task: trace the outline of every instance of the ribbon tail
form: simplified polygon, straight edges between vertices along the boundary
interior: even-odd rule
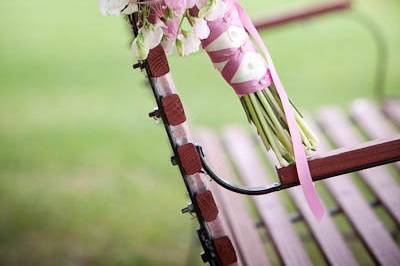
[[[306,200],[313,214],[319,222],[325,213],[325,209],[320,199],[313,183],[306,155],[303,146],[300,134],[291,105],[282,83],[278,75],[269,52],[257,30],[249,17],[237,1],[238,0],[233,0],[245,29],[249,32],[250,36],[254,39],[258,47],[263,53],[267,61],[272,80],[275,86],[282,103],[283,108],[287,122],[293,146],[298,177]]]

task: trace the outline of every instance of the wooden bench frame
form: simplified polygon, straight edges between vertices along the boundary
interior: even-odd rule
[[[302,21],[319,16],[332,13],[335,13],[339,11],[344,11],[349,9],[352,4],[352,0],[336,0],[334,1],[330,1],[325,3],[313,4],[309,6],[292,11],[277,15],[259,19],[254,21],[254,23],[257,29],[262,30],[284,25],[295,22]]]
[[[175,88],[168,87],[164,81],[170,78],[167,58],[161,46],[151,50],[148,59],[133,66],[146,71],[158,108],[148,115],[162,120],[174,154],[171,158],[171,162],[179,168],[191,202],[182,212],[196,215],[199,227],[197,233],[204,252],[202,256],[203,261],[213,265],[247,265],[251,259],[251,265],[269,265],[254,228],[245,233],[239,228],[254,225],[251,220],[245,215],[246,211],[244,205],[237,195],[222,193],[220,187],[208,182],[207,176],[202,173],[205,165],[202,154],[188,130],[183,106]],[[351,151],[336,153],[310,160],[311,170],[315,175],[316,180],[365,168],[399,160],[399,139],[388,142],[373,143]],[[286,218],[283,208],[277,199],[274,193],[273,198],[267,201],[263,196],[254,198],[260,212],[263,223],[269,228],[275,228],[269,232],[285,264],[297,263],[307,265],[311,264],[309,258],[299,246],[299,239],[294,235],[290,225],[290,219],[276,219],[276,217]],[[322,233],[332,232],[336,230],[330,219],[319,228],[314,222],[297,192],[290,192],[300,207],[301,216],[305,218],[317,240],[322,246],[330,244],[320,237]],[[332,169],[328,171],[319,165],[353,158],[355,154],[364,154],[372,151],[382,152],[382,156],[358,160],[352,160],[346,170],[340,169]],[[288,188],[298,184],[296,174],[292,165],[278,170],[283,188]],[[251,186],[253,181],[248,177],[254,174],[259,176],[266,174],[261,168],[256,172],[245,165],[243,161],[239,161],[247,175],[247,184]],[[380,262],[384,261],[386,254],[381,258],[377,255],[376,246],[372,245],[373,258]],[[135,36],[137,33],[135,15],[129,17]],[[352,209],[342,202],[339,206],[347,213],[351,213]],[[231,205],[241,210],[236,213],[228,209],[229,202],[236,202]],[[235,215],[243,216],[238,225],[233,223]],[[289,252],[287,248],[281,243],[285,243],[296,248]],[[354,264],[351,256],[347,256],[343,261]],[[387,144],[396,145],[396,149],[387,150]],[[284,222],[284,227],[275,225],[276,221]],[[337,192],[341,190],[332,184],[332,191]],[[359,227],[359,221],[355,217],[352,221]],[[359,235],[365,236],[365,232],[360,229]],[[336,235],[335,240],[341,242],[341,238]],[[369,245],[371,241],[367,236],[365,240]],[[320,174],[315,174],[316,169],[322,170]],[[271,209],[265,213],[266,204]],[[398,259],[399,254],[395,253],[394,260]],[[369,212],[366,217],[373,217]],[[391,243],[390,252],[394,249]],[[247,258],[248,254],[256,255]],[[330,263],[335,261],[327,258]],[[249,251],[248,245],[253,245]],[[344,251],[339,254],[348,254]],[[287,236],[286,240],[281,236]]]

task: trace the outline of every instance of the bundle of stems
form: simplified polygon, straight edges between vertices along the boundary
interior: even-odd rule
[[[239,97],[248,118],[249,122],[254,124],[267,150],[272,149],[281,167],[294,162],[294,153],[288,127],[280,98],[274,86],[270,86],[270,87],[260,91]],[[318,142],[317,138],[310,128],[308,127],[303,118],[296,108],[292,105],[296,120],[300,133],[305,150],[307,154],[315,150]]]

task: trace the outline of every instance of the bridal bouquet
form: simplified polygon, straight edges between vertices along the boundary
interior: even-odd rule
[[[185,56],[203,49],[207,52],[215,67],[238,95],[249,121],[254,124],[266,148],[272,150],[281,166],[296,162],[296,166],[299,178],[307,199],[315,214],[320,217],[322,213],[322,208],[313,186],[306,156],[308,152],[316,148],[317,140],[315,136],[305,123],[299,112],[293,107],[286,94],[275,68],[268,50],[248,16],[236,0],[100,0],[100,9],[103,14],[116,15],[120,14],[128,15],[136,12],[139,30],[138,34],[132,43],[132,52],[134,57],[141,60],[146,59],[150,50],[161,44],[167,54],[176,51],[179,55]]]

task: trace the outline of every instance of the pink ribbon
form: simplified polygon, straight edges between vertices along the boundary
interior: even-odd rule
[[[244,95],[253,92],[261,90],[270,85],[272,82],[271,78],[268,72],[265,73],[264,77],[259,80],[253,80],[237,83],[232,83],[231,81],[238,69],[246,52],[251,51],[256,51],[256,50],[250,40],[248,40],[238,49],[225,49],[218,51],[208,53],[213,63],[227,62],[223,69],[221,73],[225,80],[234,88],[235,92],[239,95]]]
[[[265,88],[273,82],[280,97],[285,114],[293,146],[296,164],[296,168],[300,183],[307,202],[312,212],[317,220],[321,220],[324,214],[325,210],[313,184],[311,174],[299,131],[291,105],[282,83],[278,75],[269,52],[251,20],[240,5],[237,0],[226,0],[225,2],[231,6],[223,19],[208,22],[211,32],[210,37],[203,41],[203,47],[207,47],[210,43],[216,39],[232,25],[243,26],[254,40],[258,47],[262,52],[268,64],[269,70],[263,79],[232,84],[231,80],[238,69],[242,60],[245,51],[252,51],[257,50],[247,41],[244,46],[237,49],[227,49],[211,52],[207,52],[214,63],[227,62],[222,72],[223,77],[235,90],[238,95],[242,95],[252,93]]]

